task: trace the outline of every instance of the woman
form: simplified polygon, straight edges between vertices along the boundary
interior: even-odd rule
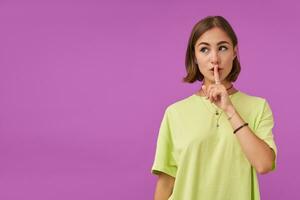
[[[189,38],[186,55],[186,66],[187,74],[183,81],[190,83],[203,80],[201,89],[188,97],[178,101],[168,106],[165,111],[161,124],[158,136],[155,157],[151,172],[158,176],[154,200],[196,200],[200,199],[209,200],[260,200],[260,195],[257,174],[265,174],[275,169],[277,151],[272,132],[274,124],[272,112],[266,99],[249,95],[236,89],[233,84],[237,79],[241,69],[238,57],[238,40],[231,26],[226,19],[220,16],[208,16],[200,21],[195,25]]]

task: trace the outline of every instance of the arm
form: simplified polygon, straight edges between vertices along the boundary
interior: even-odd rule
[[[160,173],[158,176],[158,178],[157,182],[154,196],[154,200],[166,200],[171,196],[174,184],[175,178],[164,173]]]
[[[272,170],[273,162],[275,159],[275,154],[273,150],[262,140],[253,133],[251,129],[247,126],[236,132],[236,136],[240,144],[242,149],[250,163],[255,168],[258,173],[263,174],[267,173]],[[235,109],[233,105],[228,107],[229,108],[225,110],[226,115],[228,116],[232,116],[230,120],[233,130],[237,128],[241,125],[245,123],[241,117]]]

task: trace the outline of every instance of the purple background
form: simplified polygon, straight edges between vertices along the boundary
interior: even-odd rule
[[[278,166],[275,172],[260,177],[262,199],[300,199],[298,187],[300,183],[299,168],[299,101],[300,93],[298,85],[299,64],[299,3],[290,1],[167,1],[65,1],[0,1],[0,160],[0,199],[10,200],[95,199],[153,199],[156,177],[150,174],[160,122],[166,106],[195,92],[201,83],[185,84],[180,81],[185,74],[184,60],[187,41],[193,25],[202,18],[208,15],[222,15],[230,21],[238,36],[242,71],[235,85],[241,91],[268,99],[275,117],[274,135],[278,148]]]

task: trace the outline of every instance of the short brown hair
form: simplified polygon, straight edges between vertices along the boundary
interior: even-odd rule
[[[200,72],[196,62],[195,53],[194,47],[197,41],[203,33],[215,27],[221,28],[222,30],[226,32],[228,36],[231,40],[234,48],[238,43],[237,37],[233,29],[229,23],[224,17],[220,16],[208,16],[196,23],[193,28],[189,39],[186,52],[185,65],[187,73],[186,77],[183,78],[183,82],[192,83],[196,81],[196,80],[201,81],[205,78],[204,77],[201,72]],[[226,78],[226,80],[232,82],[236,81],[241,70],[241,68],[238,56],[238,51],[237,56],[234,58],[233,63],[232,70]]]

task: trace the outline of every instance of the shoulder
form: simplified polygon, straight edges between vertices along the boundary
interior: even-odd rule
[[[265,109],[270,110],[270,108],[269,103],[267,98],[260,96],[254,95],[247,93],[243,92],[239,92],[239,95],[234,102],[234,104],[242,110],[246,110],[249,112],[259,112],[256,114],[262,113]]]
[[[260,96],[256,96],[251,94],[239,91],[239,96],[238,101],[241,102],[249,104],[259,106],[257,105],[262,105],[266,103],[267,103],[268,100],[264,97]]]
[[[168,115],[168,113],[173,113],[182,110],[187,110],[191,108],[193,108],[195,101],[195,96],[193,95],[192,95],[178,99],[174,101],[168,105],[167,106],[165,111]]]

